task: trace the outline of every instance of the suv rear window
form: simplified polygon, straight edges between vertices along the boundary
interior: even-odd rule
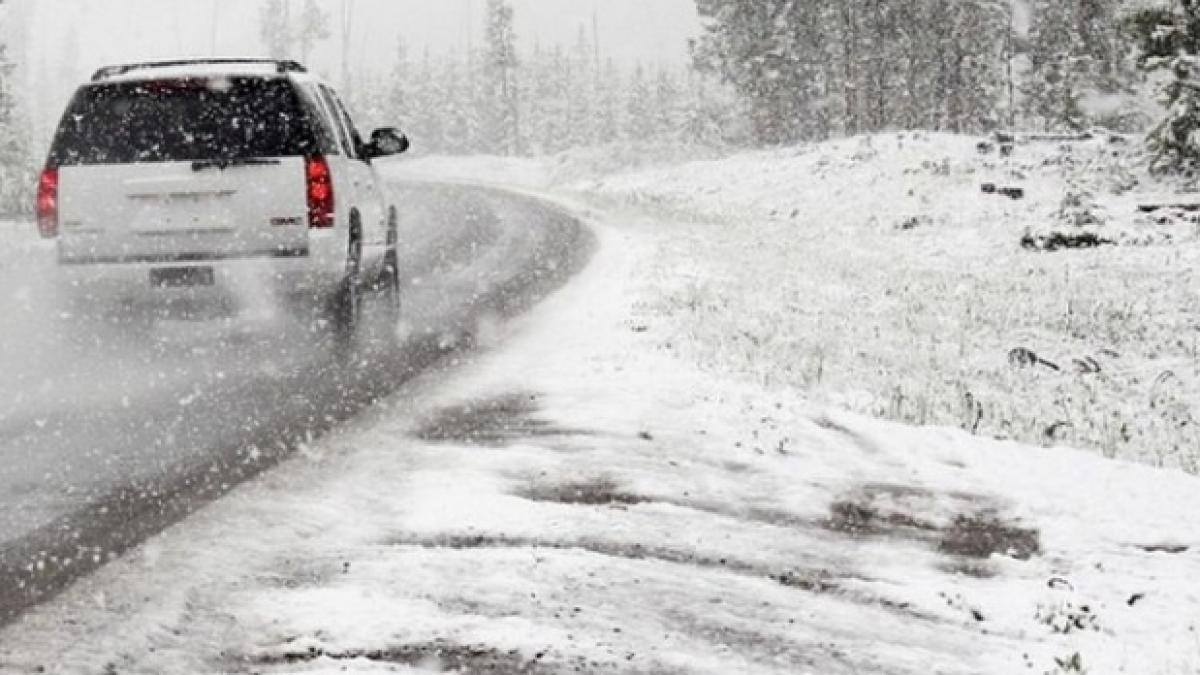
[[[53,165],[100,164],[237,159],[306,155],[321,152],[327,145],[291,83],[285,79],[236,77],[159,80],[89,85],[78,90],[59,126],[49,159]]]

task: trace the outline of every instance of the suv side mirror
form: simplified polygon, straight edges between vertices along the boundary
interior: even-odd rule
[[[371,135],[371,139],[366,148],[366,153],[369,158],[375,158],[402,154],[410,148],[410,141],[400,130],[390,127],[376,129]]]

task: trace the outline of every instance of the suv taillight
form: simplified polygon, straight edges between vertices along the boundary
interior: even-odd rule
[[[335,208],[333,183],[329,164],[322,155],[307,157],[305,169],[308,211],[309,215],[309,227],[322,229],[334,227],[334,219]]]
[[[43,170],[39,179],[36,202],[37,221],[40,234],[45,238],[55,238],[58,234],[59,171],[54,167],[48,167]]]

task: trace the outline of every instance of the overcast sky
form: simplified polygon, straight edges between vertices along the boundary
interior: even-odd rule
[[[5,0],[16,5],[23,3],[31,26],[27,34],[28,70],[35,87],[33,106],[38,117],[57,116],[73,88],[101,64],[183,57],[264,55],[258,35],[258,0]],[[684,64],[687,40],[699,30],[694,0],[513,0],[520,48],[574,42],[581,25],[590,32],[594,10],[598,19],[601,42],[606,53],[618,60]],[[356,68],[390,66],[398,36],[403,35],[417,54],[428,48],[435,53],[463,49],[468,39],[481,40],[484,0],[352,0],[354,21],[351,61]],[[314,53],[310,66],[336,80],[340,73],[340,50],[336,37]],[[343,0],[318,0],[335,18]],[[336,17],[332,33],[340,35]],[[298,8],[303,0],[291,0]]]
[[[38,58],[51,59],[69,50],[65,43],[77,40],[81,67],[92,68],[96,63],[181,56],[244,55],[262,52],[258,35],[258,1],[246,0],[22,0],[32,3]],[[581,25],[590,29],[593,10],[599,19],[601,41],[608,53],[622,60],[679,61],[686,59],[686,40],[698,30],[693,0],[512,0],[516,13],[518,38],[527,49],[538,41],[545,44],[573,41]],[[355,61],[390,58],[398,35],[403,35],[420,50],[427,46],[436,51],[462,48],[469,34],[481,34],[484,0],[348,0],[353,4]],[[342,0],[319,0],[335,17]],[[314,60],[325,61],[329,55],[317,54]]]

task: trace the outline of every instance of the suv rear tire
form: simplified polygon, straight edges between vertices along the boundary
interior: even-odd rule
[[[382,266],[377,284],[377,290],[381,297],[387,329],[393,332],[401,319],[402,305],[400,282],[398,240],[398,213],[394,206],[388,210],[387,235],[387,243]]]
[[[347,343],[353,338],[361,323],[363,298],[362,269],[363,246],[361,220],[356,210],[351,214],[345,275],[332,301],[330,309],[330,317],[335,336],[340,343]]]

